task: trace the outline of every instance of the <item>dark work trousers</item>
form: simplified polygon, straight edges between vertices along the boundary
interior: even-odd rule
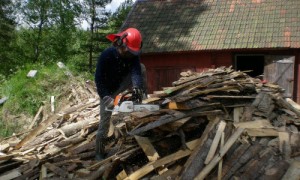
[[[96,137],[96,154],[99,153],[103,155],[104,153],[104,145],[107,138],[108,130],[109,132],[110,121],[112,113],[111,111],[106,111],[103,99],[101,97],[100,102],[100,120]],[[113,100],[118,94],[124,91],[132,86],[131,75],[132,74],[128,74],[123,80],[119,87],[119,89],[112,94],[112,95]],[[146,69],[144,65],[142,63],[141,66],[141,70],[143,78],[143,88],[145,92],[146,94],[147,92],[147,82]]]

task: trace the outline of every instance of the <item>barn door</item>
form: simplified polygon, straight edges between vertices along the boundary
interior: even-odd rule
[[[294,77],[294,68],[295,56],[279,56],[269,55],[265,57],[264,78],[269,82],[271,82],[279,85],[283,88],[285,89],[284,96],[285,97],[293,98],[292,97],[293,93]]]

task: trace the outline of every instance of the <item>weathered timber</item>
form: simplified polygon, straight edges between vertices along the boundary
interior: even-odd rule
[[[189,83],[181,84],[181,85],[170,88],[164,91],[168,95],[185,88],[196,84],[197,88],[200,87],[204,87],[214,82],[218,78],[212,77],[207,77],[209,78],[201,79],[196,79],[198,80],[187,82]],[[185,92],[185,94],[187,93],[189,92]],[[193,86],[192,88],[194,88]]]
[[[39,123],[37,122],[40,117],[41,114],[43,110],[44,106],[41,106],[36,114],[29,127],[28,128],[30,131],[32,129],[36,122]]]
[[[60,128],[60,129],[64,134],[67,138],[68,137],[76,133],[91,123],[96,122],[100,121],[99,120],[95,118],[91,118],[89,119],[80,121],[76,123],[71,123],[73,124],[66,125]]]
[[[206,111],[200,112],[194,111],[184,114],[186,115],[182,115],[175,117],[174,117],[170,115],[163,116],[159,119],[156,121],[150,123],[140,128],[135,129],[129,132],[128,134],[131,135],[137,135],[147,131],[158,127],[162,125],[176,121],[187,117],[205,116],[210,115],[215,115],[222,114],[224,113],[220,110],[216,110],[214,111]]]
[[[259,151],[263,148],[259,143],[253,143],[255,144],[249,147],[249,144],[243,144],[236,150],[232,156],[236,158],[230,159],[226,159],[225,165],[226,169],[223,173],[222,179],[226,180],[231,178],[236,172],[237,170],[245,164],[251,159],[255,156],[256,156]],[[238,156],[236,157],[234,156]]]
[[[237,128],[237,129],[220,150],[218,154],[216,154],[216,155],[207,166],[205,166],[195,178],[195,180],[197,180],[204,179],[210,172],[218,163],[230,148],[234,143],[240,136],[243,133],[244,129],[242,128]]]
[[[150,162],[157,160],[159,157],[159,155],[153,146],[150,141],[147,137],[135,136],[134,136],[139,145],[143,150]]]
[[[214,156],[220,141],[222,133],[223,133],[226,126],[226,122],[225,121],[221,121],[218,126],[218,128],[215,136],[212,143],[212,146],[211,146],[205,161],[204,163],[207,164],[212,160],[213,156]]]
[[[95,171],[92,172],[89,176],[85,177],[86,179],[91,180],[96,180],[100,178],[105,171],[105,170],[111,166],[112,162],[111,162],[104,164]]]
[[[184,150],[180,150],[174,153],[157,160],[157,161],[150,162],[138,170],[128,176],[125,180],[138,179],[144,176],[157,168],[161,167],[169,163],[190,155],[192,149],[193,150],[198,140],[199,139],[192,141],[187,143],[188,149]]]
[[[220,118],[219,117],[215,117],[213,121],[212,119],[206,127],[205,130],[202,135],[197,145],[187,161],[184,166],[182,172],[180,176],[180,179],[192,179],[196,176],[199,171],[204,165],[204,161],[208,152],[208,148],[209,148],[212,142],[213,141],[208,141],[208,140],[213,133],[213,129],[215,129],[216,125],[220,122]],[[204,151],[206,148],[207,152],[205,154]],[[198,163],[193,163],[196,162]]]
[[[231,72],[232,70],[227,69],[223,68],[217,69],[205,72],[205,74],[201,74],[195,77],[188,78],[184,80],[175,81],[171,84],[174,86],[178,86],[182,84],[188,83],[189,82],[194,81],[201,78],[205,78],[211,76],[217,75],[221,75]]]
[[[81,137],[75,137],[77,138],[72,138],[60,141],[61,142],[57,142],[56,141],[55,146],[61,147],[65,147],[71,144],[76,144],[81,142],[85,140],[85,138]]]
[[[14,169],[12,170],[7,172],[1,175],[0,174],[0,179],[13,179],[18,177],[21,176],[21,173],[19,169]]]
[[[281,161],[277,162],[271,167],[267,169],[266,170],[264,174],[265,175],[263,175],[258,179],[263,180],[278,180],[282,179],[283,176],[286,172],[290,165],[287,161],[283,160],[279,160]]]
[[[264,169],[263,168],[268,161],[272,156],[273,153],[271,149],[269,148],[267,148],[261,157],[254,158],[249,161],[238,171],[241,171],[234,176],[241,177],[244,179],[255,179],[260,176],[260,174],[264,173]],[[255,172],[257,173],[252,173]]]
[[[214,92],[223,91],[227,91],[234,90],[238,91],[238,87],[236,86],[226,86],[228,87],[223,87],[211,89],[206,89],[198,92],[190,93],[186,95],[177,96],[172,98],[171,99],[176,102],[181,102],[189,100],[196,97],[196,96],[203,95]]]
[[[300,161],[293,161],[288,169],[282,178],[282,180],[299,180],[300,178],[300,170],[299,172],[300,166]]]
[[[60,177],[64,177],[63,178],[68,176],[68,173],[62,169],[50,163],[45,163],[44,165],[45,167],[53,172]]]

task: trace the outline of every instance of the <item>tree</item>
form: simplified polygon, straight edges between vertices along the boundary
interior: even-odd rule
[[[110,17],[109,22],[109,26],[111,30],[119,30],[123,24],[132,8],[133,2],[132,0],[125,0],[118,8],[114,14]]]
[[[89,41],[87,47],[88,47],[89,57],[89,68],[91,72],[93,68],[93,58],[96,47],[98,44],[95,40],[98,36],[94,33],[98,31],[97,30],[106,26],[109,14],[105,10],[105,6],[110,3],[111,3],[112,0],[84,0],[83,7],[83,16],[85,21],[88,22],[89,26],[90,36]]]
[[[33,62],[38,62],[41,51],[41,47],[43,46],[42,41],[43,43],[43,33],[46,27],[50,26],[51,22],[49,18],[50,16],[51,1],[47,0],[26,0],[22,5],[21,9],[24,16],[23,20],[30,29],[34,31],[34,33],[29,36],[28,35],[28,40],[29,46],[32,46],[32,53],[34,54],[33,58]]]
[[[9,0],[1,0],[0,3],[0,50],[1,48],[0,54],[0,58],[1,66],[0,73],[5,74],[9,73],[8,72],[11,67],[11,63],[10,52],[12,51],[11,44],[11,43],[14,38],[15,21],[15,17],[13,15],[13,3]]]

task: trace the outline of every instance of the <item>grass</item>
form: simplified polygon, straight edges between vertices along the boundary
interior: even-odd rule
[[[62,70],[58,68],[56,64],[46,66],[42,65],[27,65],[21,68],[10,78],[6,80],[2,80],[0,87],[0,97],[6,97],[10,98],[2,105],[0,105],[0,136],[5,137],[12,135],[12,133],[17,133],[21,131],[23,126],[34,117],[40,106],[46,102],[50,102],[50,96],[59,96],[62,92],[63,87],[67,85],[69,80]],[[38,71],[35,77],[31,78],[27,77],[28,72],[34,69]]]

